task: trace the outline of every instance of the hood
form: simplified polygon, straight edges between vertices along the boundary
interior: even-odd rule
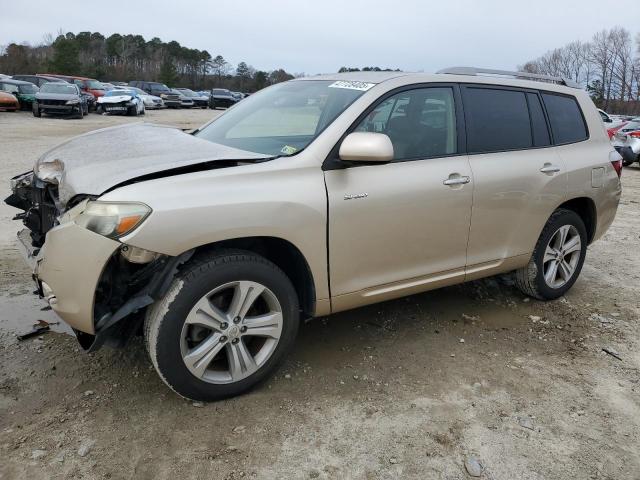
[[[98,97],[97,102],[101,104],[108,103],[118,103],[128,101],[132,101],[133,97],[129,95],[120,95],[116,96],[108,96]]]
[[[56,100],[77,100],[80,96],[76,94],[63,94],[57,93],[39,92],[35,94],[35,98],[39,99]]]
[[[269,158],[269,156],[241,150],[214,143],[192,136],[174,127],[142,123],[124,125],[98,130],[72,138],[42,155],[36,163],[34,170],[39,177],[59,182],[59,200],[64,205],[77,194],[99,195],[124,182],[147,175],[174,169],[221,160],[251,160]]]

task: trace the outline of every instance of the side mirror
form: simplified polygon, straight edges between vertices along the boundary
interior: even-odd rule
[[[388,162],[393,160],[394,154],[393,146],[390,139],[386,134],[369,132],[355,132],[348,135],[342,142],[339,151],[339,158],[344,161],[361,162]]]

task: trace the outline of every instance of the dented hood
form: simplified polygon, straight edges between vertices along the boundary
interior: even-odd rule
[[[94,131],[72,138],[47,152],[37,161],[34,171],[36,175],[46,181],[58,183],[60,202],[64,205],[76,194],[86,194],[99,195],[113,187],[129,180],[155,173],[203,163],[221,160],[252,160],[270,158],[265,155],[236,149],[197,138],[174,127],[143,123],[122,125]]]

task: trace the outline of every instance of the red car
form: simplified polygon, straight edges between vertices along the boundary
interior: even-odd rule
[[[101,97],[105,94],[105,90],[103,87],[102,83],[95,79],[85,77],[64,75],[54,74],[38,74],[38,76],[42,76],[58,78],[77,85],[83,92],[87,92],[93,94],[95,98]]]
[[[16,97],[11,94],[6,92],[0,91],[0,111],[16,111],[19,107],[19,103]]]

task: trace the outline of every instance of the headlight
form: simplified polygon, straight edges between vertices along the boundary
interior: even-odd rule
[[[65,103],[68,105],[74,105],[79,103],[79,100],[69,100]]]
[[[144,204],[140,203],[136,203],[91,201],[87,203],[85,210],[74,219],[76,224],[89,230],[104,236],[115,239],[123,236],[131,232],[140,225],[151,212],[151,208]]]

